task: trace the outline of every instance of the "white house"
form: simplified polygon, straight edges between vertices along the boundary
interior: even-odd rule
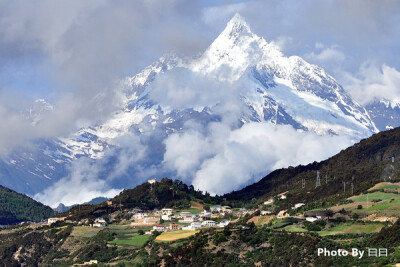
[[[135,220],[136,219],[137,220],[142,219],[148,216],[148,214],[143,212],[139,212],[137,213],[133,216]]]
[[[106,222],[95,222],[93,225],[93,227],[103,227],[107,226]]]
[[[213,227],[217,225],[217,222],[211,220],[207,220],[202,222],[202,227]]]
[[[162,215],[161,218],[162,220],[167,221],[171,221],[172,220],[172,216],[170,215]]]
[[[154,178],[151,179],[147,181],[149,182],[147,183],[152,184],[154,184],[158,181]]]
[[[162,214],[165,215],[172,215],[173,213],[173,209],[169,208],[166,208],[162,209]]]
[[[294,209],[297,209],[305,205],[304,203],[298,203],[294,205]]]
[[[94,221],[93,227],[103,227],[107,226],[107,224],[106,220],[100,217],[99,217],[95,219],[95,223]]]
[[[211,207],[210,208],[211,212],[221,212],[222,211],[222,207],[220,206],[213,206]]]
[[[154,225],[153,228],[153,230],[158,231],[165,231],[166,229],[167,228],[163,225]]]
[[[50,224],[54,223],[58,221],[61,221],[61,218],[48,218],[48,224]]]
[[[306,217],[306,221],[313,222],[318,220],[318,218],[314,217]]]
[[[193,214],[189,215],[188,214],[185,218],[184,216],[183,222],[186,223],[191,222],[189,223],[193,222],[197,222],[198,220],[198,216]]]
[[[199,230],[197,229],[201,228],[202,224],[199,222],[194,222],[187,226],[182,228],[182,230]]]
[[[230,221],[228,220],[223,220],[219,223],[219,227],[227,227],[225,226],[229,225]]]
[[[273,213],[269,210],[264,210],[260,212],[261,216],[265,216],[270,214]]]

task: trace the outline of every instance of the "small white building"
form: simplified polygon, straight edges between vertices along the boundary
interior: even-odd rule
[[[222,211],[222,207],[220,206],[213,206],[211,207],[210,208],[211,212],[221,212]]]
[[[202,226],[203,225],[199,222],[196,222],[192,223],[189,225],[182,228],[182,230],[197,230],[201,228]]]
[[[162,215],[161,218],[162,220],[167,221],[171,221],[172,220],[172,216],[170,215]]]
[[[104,222],[95,222],[93,225],[93,227],[105,227],[108,225]]]
[[[169,208],[166,208],[162,209],[162,214],[165,215],[172,215],[173,213],[173,209]]]
[[[313,222],[318,220],[318,218],[314,217],[306,217],[306,219],[305,217],[306,221]]]
[[[202,227],[213,227],[217,225],[217,222],[211,220],[207,220],[202,222]]]
[[[230,224],[230,221],[228,220],[223,220],[219,223],[219,227],[225,227]]]
[[[106,220],[100,217],[99,217],[97,218],[96,218],[94,222],[93,227],[103,227],[107,226],[107,224]]]
[[[154,225],[153,228],[154,231],[165,231],[166,229],[167,228],[163,225]]]
[[[148,183],[151,184],[155,184],[157,182],[156,178],[151,178],[153,179],[148,180]]]
[[[50,224],[54,223],[58,221],[61,221],[61,218],[57,218],[53,217],[55,218],[48,218],[48,224]]]
[[[303,203],[298,203],[294,205],[294,209],[297,209],[303,206],[305,206],[305,204]]]
[[[148,216],[148,214],[143,212],[139,212],[137,213],[133,216],[135,220],[139,220],[144,218]]]
[[[264,216],[272,214],[272,211],[268,210],[264,210],[260,212],[261,216]]]
[[[188,223],[197,222],[198,220],[198,216],[193,214],[189,215],[186,215],[188,216],[184,217],[183,221],[184,223]]]

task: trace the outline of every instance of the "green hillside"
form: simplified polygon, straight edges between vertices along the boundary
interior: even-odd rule
[[[300,202],[311,202],[316,201],[335,202],[363,192],[378,182],[389,181],[399,181],[400,173],[400,128],[378,133],[367,139],[363,139],[358,143],[342,151],[338,154],[326,160],[309,164],[305,166],[301,165],[296,167],[291,167],[274,171],[256,183],[248,186],[240,190],[225,195],[224,197],[231,201],[248,201],[254,198],[261,201],[280,193],[288,191],[287,205]],[[317,171],[320,171],[320,176],[321,186],[316,188],[316,181]],[[306,186],[303,189],[303,180]],[[391,161],[394,156],[394,162]]]
[[[192,201],[201,201],[208,204],[220,204],[223,200],[218,197],[213,197],[206,193],[205,194],[201,191],[195,190],[193,186],[189,186],[180,181],[163,178],[162,180],[153,184],[150,184],[146,182],[133,188],[124,190],[118,195],[110,200],[109,204],[105,202],[95,205],[78,205],[70,209],[68,212],[62,213],[58,216],[70,216],[71,218],[78,219],[83,218],[88,216],[92,217],[96,217],[122,209],[130,209],[137,208],[145,210],[168,208],[186,209],[190,207]]]
[[[53,214],[53,210],[49,207],[42,204],[25,195],[20,194],[14,191],[4,187],[0,185],[0,225],[14,224],[23,221],[39,221],[49,217]]]

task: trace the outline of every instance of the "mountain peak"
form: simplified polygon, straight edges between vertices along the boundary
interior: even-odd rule
[[[236,35],[243,32],[246,33],[251,33],[251,30],[249,26],[245,20],[240,14],[236,13],[228,23],[224,31],[223,32],[231,36],[234,35]]]

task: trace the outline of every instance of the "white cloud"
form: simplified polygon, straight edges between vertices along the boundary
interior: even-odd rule
[[[377,99],[384,99],[389,100],[395,103],[400,103],[400,73],[396,68],[388,66],[385,64],[379,67],[375,64],[371,62],[365,62],[360,68],[357,74],[353,75],[349,73],[343,74],[344,86],[355,100],[362,104],[367,104]]]
[[[318,53],[312,52],[308,54],[305,55],[305,58],[309,60],[312,63],[326,66],[328,64],[337,64],[343,62],[346,58],[346,57],[343,52],[339,50],[334,47],[328,47],[326,48],[321,48],[322,50]],[[321,44],[317,43],[315,47],[320,47]]]
[[[166,152],[164,156],[165,166],[175,171],[181,179],[192,182],[195,187],[212,193],[221,194],[237,189],[244,185],[254,182],[275,169],[294,165],[303,164],[329,157],[351,144],[349,137],[329,136],[319,136],[313,133],[299,132],[295,130],[290,126],[274,125],[267,123],[249,123],[238,129],[230,130],[225,124],[214,123],[209,126],[208,131],[204,134],[192,131],[189,135],[185,134],[181,135],[177,134],[171,135],[166,141]],[[195,147],[191,148],[193,136],[196,136]],[[180,161],[186,164],[179,165]],[[181,158],[176,155],[181,155]]]

